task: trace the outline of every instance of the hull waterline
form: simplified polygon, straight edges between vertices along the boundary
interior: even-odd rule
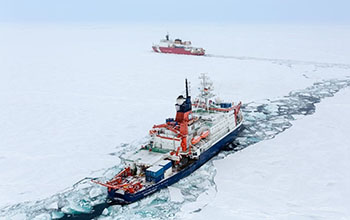
[[[201,154],[199,159],[194,162],[176,174],[168,178],[163,180],[156,184],[150,187],[133,194],[127,193],[120,194],[117,190],[111,189],[108,192],[108,197],[114,202],[118,204],[127,204],[132,203],[152,194],[157,191],[173,184],[177,182],[181,179],[186,177],[192,173],[218,153],[226,146],[234,141],[237,136],[242,128],[242,121],[236,128],[216,143],[210,148],[206,151]]]

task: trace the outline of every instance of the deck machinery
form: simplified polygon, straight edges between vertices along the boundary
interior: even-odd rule
[[[118,203],[124,204],[131,203],[158,190],[174,183],[190,174],[215,155],[225,146],[231,143],[235,138],[242,127],[243,116],[241,112],[241,101],[236,105],[231,102],[223,102],[213,94],[213,84],[206,74],[201,74],[200,79],[199,94],[192,103],[189,93],[187,80],[185,81],[186,91],[185,96],[181,95],[176,99],[176,118],[167,118],[164,124],[154,125],[149,132],[150,138],[149,142],[138,150],[124,158],[125,168],[113,178],[105,183],[94,180],[92,181],[108,188],[108,192],[109,198]]]

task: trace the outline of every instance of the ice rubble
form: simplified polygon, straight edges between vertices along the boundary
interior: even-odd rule
[[[161,219],[176,218],[176,215],[183,207],[186,203],[186,208],[191,207],[190,203],[196,201],[198,197],[208,196],[209,198],[215,196],[216,190],[214,179],[216,172],[211,160],[199,169],[188,177],[181,180],[170,188],[164,189],[152,195],[133,204],[126,206],[115,205],[110,206],[106,203],[106,190],[102,187],[90,183],[89,178],[84,179],[76,184],[70,189],[46,199],[39,201],[21,203],[13,206],[9,206],[0,211],[0,218],[5,216],[13,218],[26,216],[29,219],[68,219],[74,217],[80,219],[88,219],[92,217],[99,217],[99,219],[135,219],[154,218]],[[332,96],[341,89],[350,86],[350,78],[340,80],[336,79],[318,82],[307,88],[302,90],[290,92],[287,96],[275,99],[249,103],[243,106],[243,111],[245,116],[244,129],[234,143],[226,148],[227,149],[214,158],[214,160],[222,158],[234,152],[263,140],[270,139],[292,126],[291,121],[302,116],[313,114],[315,111],[315,103],[320,102],[324,98]],[[140,142],[129,145],[125,145],[118,151],[112,154],[116,156],[120,156],[135,149],[147,140],[141,140]],[[121,169],[120,165],[107,169],[103,172],[105,177],[100,180],[108,179]],[[200,211],[201,207],[193,207],[193,212]],[[202,203],[202,208],[206,205]]]
[[[348,117],[350,108],[349,98],[350,94],[349,87],[336,94],[334,98],[322,100],[317,106],[315,114],[293,122],[293,127],[272,139],[260,142],[234,154],[229,155],[222,160],[215,160],[214,165],[217,169],[215,180],[218,190],[215,198],[209,201],[198,198],[195,203],[207,201],[207,206],[198,213],[189,213],[184,211],[179,214],[181,219],[273,219],[289,220],[294,219],[348,219],[350,215],[350,194],[349,187],[350,181],[349,164],[350,152],[350,141],[348,137],[350,117]]]

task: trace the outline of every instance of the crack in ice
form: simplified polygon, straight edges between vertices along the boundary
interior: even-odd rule
[[[214,198],[217,191],[217,187],[214,179],[216,174],[216,169],[212,161],[223,159],[228,155],[264,140],[271,139],[280,133],[292,126],[291,122],[304,116],[313,114],[316,108],[315,104],[320,102],[324,98],[332,96],[340,90],[350,86],[350,78],[341,80],[335,79],[318,82],[305,89],[291,92],[288,95],[281,98],[263,100],[259,102],[253,102],[245,104],[242,108],[245,118],[244,129],[233,143],[227,146],[224,150],[193,173],[172,186],[180,190],[183,201],[172,201],[169,188],[164,189],[130,205],[123,206],[117,205],[111,205],[106,202],[106,190],[102,187],[90,183],[91,178],[87,177],[76,183],[73,187],[44,200],[20,203],[15,205],[4,207],[0,212],[0,216],[14,217],[18,216],[30,219],[45,219],[58,218],[67,219],[71,218],[80,219],[89,219],[93,218],[108,219],[142,219],[146,218],[161,219],[177,218],[177,213],[179,213],[184,205],[195,201],[205,193],[210,194],[210,190],[214,188]],[[120,156],[128,152],[135,150],[141,144],[145,142],[145,139],[136,143],[130,144],[124,144],[116,149],[119,149],[111,154],[114,156]],[[111,177],[120,170],[122,165],[118,165],[104,170],[101,180],[105,180]],[[207,204],[197,207],[193,210],[186,210],[193,212],[200,212]]]

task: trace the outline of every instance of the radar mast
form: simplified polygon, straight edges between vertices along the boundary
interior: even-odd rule
[[[213,92],[214,88],[213,86],[213,82],[211,81],[207,75],[207,73],[201,73],[200,77],[198,78],[202,81],[200,81],[199,94],[197,98],[198,100],[198,107],[201,107],[205,109],[205,110],[209,110],[209,99],[215,96]]]

